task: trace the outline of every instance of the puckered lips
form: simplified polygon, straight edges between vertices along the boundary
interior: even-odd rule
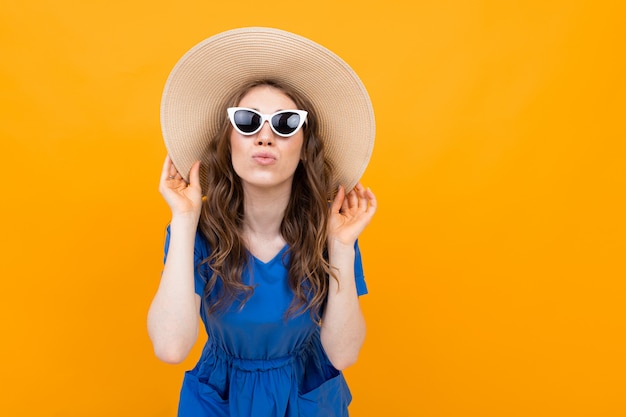
[[[263,165],[270,165],[275,163],[277,159],[277,158],[273,153],[269,152],[257,152],[252,155],[252,157],[258,164]]]

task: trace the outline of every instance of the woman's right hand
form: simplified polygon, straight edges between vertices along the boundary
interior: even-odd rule
[[[190,182],[188,183],[184,180],[173,164],[168,154],[164,162],[159,185],[159,190],[169,206],[172,212],[172,218],[179,217],[191,217],[197,222],[199,218],[202,204],[202,192],[200,184],[199,173],[200,161],[197,161],[191,168],[189,176]]]

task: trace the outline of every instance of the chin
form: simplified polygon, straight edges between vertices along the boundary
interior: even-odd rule
[[[260,189],[270,190],[275,189],[284,189],[290,191],[292,185],[293,177],[285,179],[267,178],[256,178],[248,180],[241,178],[242,184],[244,188],[249,187]]]

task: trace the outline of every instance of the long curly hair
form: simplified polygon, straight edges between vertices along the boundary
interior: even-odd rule
[[[295,296],[284,317],[294,316],[309,311],[313,319],[319,323],[328,293],[328,278],[332,277],[336,279],[326,258],[328,203],[336,187],[332,180],[332,166],[324,157],[323,143],[319,137],[316,112],[308,99],[295,90],[272,80],[266,79],[247,83],[233,93],[226,102],[222,114],[226,114],[226,107],[237,106],[244,96],[254,87],[267,85],[280,90],[293,100],[297,108],[308,111],[307,121],[303,128],[304,139],[301,158],[294,175],[290,198],[279,230],[289,247],[288,282]],[[244,214],[244,195],[241,182],[232,165],[230,138],[232,126],[225,116],[217,134],[209,144],[209,157],[204,164],[208,179],[199,224],[200,230],[208,242],[211,252],[201,265],[207,264],[209,271],[204,296],[209,314],[219,313],[235,302],[239,302],[241,308],[254,292],[254,287],[242,283],[241,276],[248,264],[248,257],[242,233]]]

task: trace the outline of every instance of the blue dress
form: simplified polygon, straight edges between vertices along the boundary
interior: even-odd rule
[[[203,294],[207,275],[206,264],[204,271],[195,269],[195,292],[202,297],[201,317],[208,335],[208,339],[197,365],[185,374],[180,396],[178,417],[340,417],[347,416],[351,395],[342,373],[332,366],[321,345],[319,327],[311,318],[308,312],[285,320],[284,314],[291,304],[293,294],[288,285],[288,245],[271,260],[264,263],[250,254],[250,266],[243,275],[242,282],[255,287],[253,294],[241,310],[237,301],[222,314],[207,315]],[[355,275],[358,295],[367,294],[359,248],[355,245]],[[195,260],[196,266],[209,255],[208,243],[198,231],[195,242]],[[166,257],[169,244],[169,228],[165,245]]]

